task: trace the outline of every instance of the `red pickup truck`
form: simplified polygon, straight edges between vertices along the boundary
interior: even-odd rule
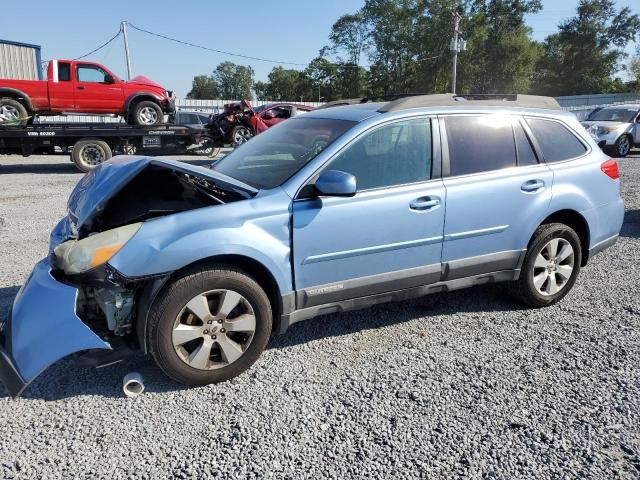
[[[165,113],[175,112],[175,101],[172,93],[156,83],[143,76],[138,76],[128,81],[121,80],[102,65],[86,61],[51,60],[47,69],[47,80],[43,81],[0,79],[0,124],[25,124],[36,115],[53,115],[69,113],[100,114],[111,114],[122,115],[130,125],[154,125],[163,123]]]

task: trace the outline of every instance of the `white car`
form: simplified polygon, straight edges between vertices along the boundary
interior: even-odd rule
[[[590,114],[582,124],[599,142],[603,149],[611,151],[615,156],[624,157],[628,155],[633,147],[640,145],[640,105],[634,104],[632,105],[621,105],[606,107],[595,111]]]

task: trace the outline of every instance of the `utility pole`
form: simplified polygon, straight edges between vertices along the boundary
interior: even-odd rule
[[[457,11],[453,13],[454,17],[455,25],[451,47],[454,53],[453,65],[452,80],[452,92],[455,96],[456,93],[457,73],[457,62],[458,58],[459,46],[460,22],[462,18]]]
[[[128,41],[127,26],[127,22],[122,20],[121,25],[121,31],[123,32],[124,44],[125,53],[127,66],[127,72],[128,80],[131,80],[131,66]]]

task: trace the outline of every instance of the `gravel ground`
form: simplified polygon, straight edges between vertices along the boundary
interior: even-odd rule
[[[640,478],[640,155],[620,161],[627,212],[620,241],[585,268],[573,290],[561,304],[543,310],[527,310],[512,301],[495,285],[340,315],[331,315],[293,326],[287,335],[273,339],[268,350],[250,371],[225,384],[187,390],[167,380],[149,359],[139,357],[102,370],[76,368],[69,359],[61,361],[38,378],[21,399],[14,402],[0,386],[0,478],[312,478],[458,478],[607,479]],[[5,311],[34,263],[46,253],[49,231],[64,211],[66,197],[80,176],[64,158],[34,159],[0,156],[0,309]],[[124,399],[119,386],[123,376],[132,369],[145,375],[147,391],[136,399]]]

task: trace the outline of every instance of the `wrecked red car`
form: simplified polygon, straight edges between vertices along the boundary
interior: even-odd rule
[[[248,100],[243,101],[226,104],[222,113],[211,116],[208,126],[213,136],[220,145],[230,145],[235,147],[244,143],[254,136],[264,131],[277,123],[315,109],[311,106],[291,103],[276,103],[259,106],[254,108]]]

